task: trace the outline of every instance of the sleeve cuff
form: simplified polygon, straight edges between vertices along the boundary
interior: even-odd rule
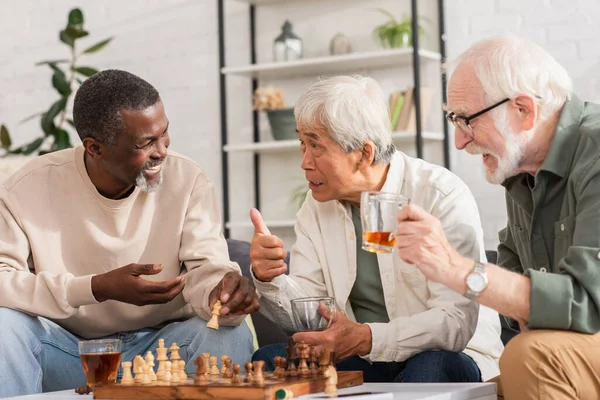
[[[66,285],[66,290],[67,300],[71,307],[76,308],[87,305],[98,304],[98,302],[93,294],[91,286],[91,280],[94,275],[85,275],[87,276],[73,277],[67,280]]]
[[[389,352],[389,346],[386,340],[387,334],[388,324],[380,323],[367,323],[371,330],[372,338],[372,344],[371,351],[367,357],[364,357],[372,362],[380,362],[389,361],[389,355],[386,353]]]
[[[285,285],[285,277],[281,275],[276,277],[270,282],[264,282],[257,279],[251,269],[251,275],[255,286],[259,293],[263,295],[274,294],[278,292],[282,289],[283,285]]]
[[[528,326],[531,329],[569,329],[571,318],[571,307],[570,302],[566,300],[573,298],[572,285],[568,276],[557,274],[544,273],[536,270],[529,269],[524,273],[531,278],[531,291],[529,321]]]

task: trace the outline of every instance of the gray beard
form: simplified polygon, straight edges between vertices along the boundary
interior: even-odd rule
[[[145,192],[154,192],[158,190],[161,186],[163,182],[163,172],[161,169],[159,180],[153,184],[149,184],[144,174],[145,169],[142,169],[136,178],[136,185],[141,190]]]

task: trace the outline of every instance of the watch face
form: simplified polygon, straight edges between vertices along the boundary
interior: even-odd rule
[[[470,290],[474,292],[480,292],[485,289],[486,283],[485,279],[482,275],[477,273],[473,273],[468,276],[467,280],[467,284]]]

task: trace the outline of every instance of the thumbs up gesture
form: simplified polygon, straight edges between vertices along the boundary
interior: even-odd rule
[[[283,241],[279,238],[271,234],[258,210],[253,208],[250,213],[250,217],[255,228],[255,233],[251,242],[250,251],[250,257],[252,264],[252,271],[257,279],[264,282],[269,282],[276,277],[286,272],[288,266],[283,262],[288,253],[285,251]]]

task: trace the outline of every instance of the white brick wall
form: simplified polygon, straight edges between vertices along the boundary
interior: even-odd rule
[[[600,4],[595,0],[575,0],[568,2],[557,0],[446,0],[447,42],[448,58],[453,58],[475,41],[490,35],[499,34],[516,34],[532,40],[548,50],[567,70],[573,78],[575,91],[588,100],[600,101],[600,29],[597,23],[600,12]],[[505,203],[502,187],[488,184],[484,178],[481,159],[455,150],[452,155],[452,169],[469,185],[477,200],[483,222],[487,249],[493,249],[497,244],[497,232],[506,224]]]

